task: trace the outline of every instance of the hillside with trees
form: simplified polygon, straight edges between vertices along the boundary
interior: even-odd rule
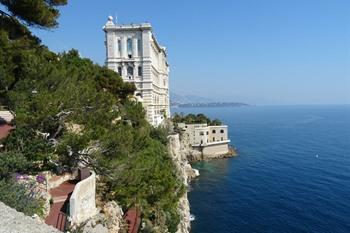
[[[222,125],[222,123],[219,119],[215,119],[211,120],[210,118],[205,115],[201,113],[197,114],[192,114],[192,113],[185,115],[187,114],[179,113],[175,113],[173,117],[172,116],[172,121],[175,123],[197,124],[218,125]]]
[[[13,193],[20,188],[13,180],[14,174],[37,174],[43,171],[51,171],[57,173],[74,168],[79,164],[83,164],[93,169],[101,178],[98,190],[99,195],[105,200],[115,200],[125,209],[136,205],[142,212],[142,216],[153,230],[157,228],[157,232],[175,232],[180,219],[177,210],[179,197],[184,193],[183,183],[176,176],[175,168],[166,148],[167,139],[164,130],[154,128],[146,121],[143,106],[132,97],[136,87],[129,83],[124,83],[118,74],[87,59],[80,57],[78,50],[71,50],[57,55],[41,43],[39,38],[32,35],[28,27],[52,28],[57,26],[58,6],[67,4],[65,0],[14,1],[0,0],[1,4],[6,7],[7,12],[0,12],[0,105],[16,114],[13,124],[16,128],[2,143],[0,158],[0,200],[28,214],[41,211],[31,208],[25,208],[36,202],[23,191],[14,197]],[[16,202],[17,198],[28,201]],[[9,201],[8,197],[16,198]]]

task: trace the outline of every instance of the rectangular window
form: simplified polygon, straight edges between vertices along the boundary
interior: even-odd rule
[[[138,55],[141,56],[142,50],[142,46],[141,41],[139,38],[137,43],[138,47]]]
[[[215,137],[213,137],[213,142],[215,142]]]
[[[121,53],[122,48],[121,45],[121,41],[122,40],[118,39],[118,51],[120,55]]]
[[[128,55],[131,55],[132,53],[132,40],[133,39],[129,38],[127,40],[127,51]]]
[[[138,76],[142,76],[142,66],[138,66]]]
[[[122,74],[122,67],[118,67],[118,72],[121,77]]]
[[[200,136],[204,136],[204,132],[200,132]]]
[[[127,74],[129,75],[133,75],[133,67],[132,66],[128,66],[127,69]]]
[[[221,137],[221,141],[225,140],[223,138],[223,137]]]
[[[220,133],[224,133],[224,130],[222,129],[221,128]]]
[[[216,130],[212,130],[212,133],[215,134],[216,132]]]
[[[207,130],[206,135],[209,135],[209,131],[208,132]]]

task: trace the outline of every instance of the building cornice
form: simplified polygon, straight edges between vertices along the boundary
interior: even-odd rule
[[[167,57],[166,48],[160,45],[155,37],[153,33],[152,32],[152,37],[153,41],[156,46],[158,50],[158,52],[163,52],[165,56],[166,57]]]
[[[112,25],[107,23],[103,28],[103,29],[106,33],[108,31],[131,30],[148,30],[152,31],[152,27],[150,23],[132,24],[114,24]]]
[[[231,142],[228,138],[228,140],[219,141],[204,143],[202,145],[200,144],[195,144],[191,146],[197,147],[202,146],[202,147],[215,145],[226,144],[230,143]]]

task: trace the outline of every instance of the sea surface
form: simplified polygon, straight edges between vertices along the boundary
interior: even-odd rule
[[[220,118],[225,124],[229,125],[229,136],[233,145],[238,149],[239,155],[234,158],[204,162],[200,162],[194,165],[200,172],[200,177],[191,183],[189,198],[191,206],[191,211],[195,216],[192,226],[192,233],[310,233],[350,233],[350,105],[337,106],[292,106],[221,108],[174,108],[171,112],[202,113],[214,118]]]

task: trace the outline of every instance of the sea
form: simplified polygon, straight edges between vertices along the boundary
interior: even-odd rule
[[[189,199],[192,213],[195,219],[192,223],[191,233],[325,233],[350,233],[350,105],[322,105],[318,106],[258,106],[218,108],[173,108],[171,112],[196,113],[203,113],[212,118],[218,118],[229,126],[229,136],[232,145],[238,149],[238,157],[196,163],[192,165],[199,170],[201,176],[190,184]]]

